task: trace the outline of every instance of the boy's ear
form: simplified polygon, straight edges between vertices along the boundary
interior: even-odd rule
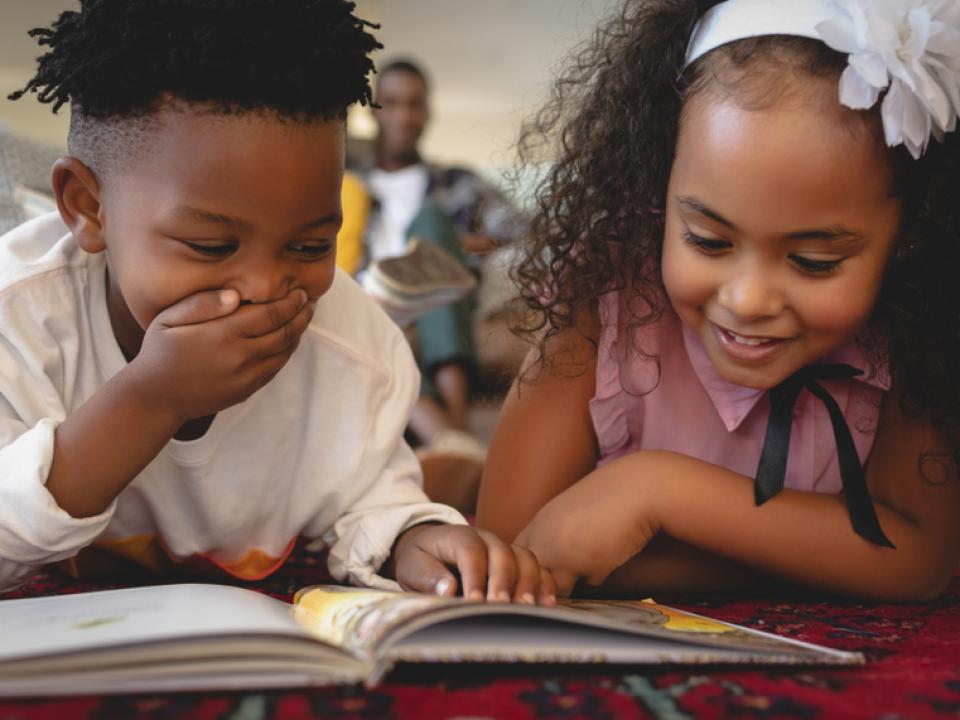
[[[101,187],[95,175],[82,161],[71,155],[57,159],[52,170],[52,185],[61,218],[68,227],[82,249],[91,253],[102,252],[106,247],[101,215]]]

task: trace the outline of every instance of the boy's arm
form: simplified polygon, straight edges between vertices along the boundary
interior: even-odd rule
[[[242,399],[267,382],[294,350],[299,334],[309,321],[313,306],[289,295],[272,309],[261,306],[236,310],[236,300],[205,315],[195,303],[218,295],[215,291],[193,296],[160,314],[154,333],[171,333],[171,338],[149,339],[136,359],[67,416],[60,390],[42,372],[47,363],[45,354],[27,361],[29,354],[51,347],[59,360],[60,349],[53,338],[37,338],[35,333],[16,340],[0,336],[0,454],[0,590],[11,588],[39,567],[74,555],[101,533],[110,521],[116,496],[148,464],[186,419],[203,416]],[[245,333],[238,341],[245,348],[237,355],[230,352],[230,342],[216,341],[216,351],[197,337],[210,329],[201,318],[228,313],[232,329]],[[250,348],[270,349],[265,359],[235,373],[226,372],[223,363],[236,360]],[[184,374],[184,382],[174,383],[163,373]],[[261,331],[287,319],[287,323],[264,335]],[[191,353],[183,353],[177,345],[191,345]],[[22,323],[10,322],[11,331]]]
[[[835,592],[888,600],[930,599],[942,590],[955,570],[960,552],[960,490],[952,460],[936,461],[949,456],[942,441],[927,422],[903,418],[892,391],[884,405],[881,422],[867,470],[867,480],[883,530],[897,549],[879,547],[853,533],[843,496],[786,490],[759,508],[754,503],[753,479],[690,457],[667,452],[639,452],[603,467],[576,485],[543,512],[525,532],[534,552],[549,552],[544,534],[576,529],[586,546],[556,561],[567,565],[572,573],[600,584],[612,570],[640,552],[657,531],[785,581]]]
[[[466,524],[465,518],[451,508],[430,502],[422,490],[420,469],[416,457],[404,439],[404,431],[419,390],[419,375],[408,344],[400,331],[393,327],[391,337],[382,350],[389,360],[390,377],[382,383],[382,392],[374,397],[363,394],[355,398],[356,406],[362,406],[369,420],[367,434],[342,448],[344,453],[356,453],[359,461],[347,465],[354,469],[349,480],[333,490],[335,496],[330,500],[339,507],[338,516],[332,527],[318,525],[304,529],[307,536],[320,536],[329,549],[328,564],[332,575],[339,581],[394,590],[400,587],[393,579],[383,576],[379,571],[391,554],[398,537],[414,526],[429,523]]]
[[[121,491],[149,464],[183,424],[192,419],[206,417],[243,400],[265,384],[285,364],[312,315],[304,290],[297,290],[278,301],[238,309],[239,297],[235,291],[211,291],[195,294],[162,311],[150,325],[138,356],[58,426],[52,462],[46,487],[61,509],[77,519],[102,514]]]

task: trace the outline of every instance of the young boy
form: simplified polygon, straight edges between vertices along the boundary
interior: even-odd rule
[[[29,222],[0,239],[0,589],[10,589],[44,564],[66,560],[79,572],[106,557],[124,556],[159,572],[174,565],[213,567],[247,580],[263,577],[281,565],[299,535],[321,539],[329,548],[329,569],[339,581],[456,594],[458,570],[466,597],[550,602],[554,586],[532,555],[467,527],[455,510],[428,502],[419,486],[419,465],[402,437],[418,388],[416,368],[401,333],[350,278],[334,269],[347,106],[369,100],[369,52],[379,46],[343,0],[85,0],[79,12],[64,12],[51,28],[32,31],[49,50],[26,89],[55,107],[71,102],[69,154],[54,165],[52,181],[60,212]]]

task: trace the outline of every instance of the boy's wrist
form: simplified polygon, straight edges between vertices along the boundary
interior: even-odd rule
[[[156,423],[156,427],[169,427],[169,438],[173,437],[179,427],[192,418],[183,416],[177,407],[171,402],[172,394],[157,386],[157,382],[143,374],[141,367],[136,358],[115,376],[117,391],[123,394],[124,402],[132,413],[151,417]]]

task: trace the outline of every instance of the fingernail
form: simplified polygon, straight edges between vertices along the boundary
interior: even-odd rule
[[[300,296],[298,300],[298,307],[301,308],[306,304],[309,298],[305,290],[300,289]]]
[[[483,593],[479,590],[475,590],[470,592],[469,596],[468,596],[470,600],[483,601],[484,597]]]
[[[549,606],[555,606],[556,604],[556,599],[555,595],[548,595],[546,598],[546,605]]]
[[[535,603],[535,599],[533,595],[529,593],[522,594],[520,599],[522,604],[527,604],[531,605]]]
[[[237,298],[237,292],[231,289],[227,289],[219,292],[219,299],[220,303],[224,306],[228,306],[233,305]]]
[[[435,586],[435,591],[437,595],[447,595],[451,587],[452,583],[451,579],[447,578],[443,578],[438,581]]]
[[[496,600],[500,602],[510,602],[511,598],[510,593],[506,591],[501,591],[496,594]]]

